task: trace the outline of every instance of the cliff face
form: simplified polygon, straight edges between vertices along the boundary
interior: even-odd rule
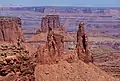
[[[48,15],[44,17],[43,16],[41,23],[41,31],[46,32],[48,31],[48,27],[50,27],[54,29],[55,28],[59,28],[60,26],[60,20],[59,22],[60,19],[58,15]]]
[[[0,17],[0,41],[12,42],[16,42],[17,40],[18,39],[22,39],[20,40],[24,41],[23,32],[22,34],[21,25],[21,19],[16,17]]]

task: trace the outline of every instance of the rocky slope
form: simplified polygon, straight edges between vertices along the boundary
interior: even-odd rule
[[[22,47],[24,46],[16,46],[12,44],[7,43],[9,44],[3,43],[5,44],[0,44],[0,81],[35,81],[34,73],[35,63],[34,65],[34,60],[30,57],[29,52],[29,51],[24,48]]]
[[[90,63],[91,64],[85,64],[84,62],[80,61],[72,63],[69,63],[65,61],[62,61],[57,64],[49,65],[45,64],[47,65],[40,65],[38,64],[35,69],[35,73],[36,81],[120,81],[110,76],[106,73],[104,72],[100,69],[94,65]]]

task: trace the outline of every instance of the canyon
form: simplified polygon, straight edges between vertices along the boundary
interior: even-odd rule
[[[118,8],[81,8],[77,7],[73,8],[67,7],[25,7],[21,8],[0,8],[0,24],[1,36],[0,40],[2,45],[0,49],[5,51],[5,53],[1,52],[1,58],[5,60],[6,56],[3,55],[9,54],[7,57],[14,56],[18,55],[18,57],[21,57],[21,52],[28,60],[26,61],[19,59],[22,63],[20,68],[23,68],[24,62],[26,62],[26,66],[24,69],[28,68],[28,72],[24,73],[23,71],[17,70],[20,71],[20,75],[15,76],[17,68],[13,68],[15,71],[10,77],[8,73],[13,71],[11,70],[6,70],[8,76],[2,77],[0,75],[1,81],[8,81],[8,79],[12,77],[14,80],[17,79],[24,81],[24,79],[31,81],[41,81],[45,80],[60,81],[60,80],[65,81],[77,81],[79,80],[84,81],[84,80],[88,81],[92,81],[96,80],[101,81],[120,81],[116,79],[118,79],[120,74],[119,66],[120,67],[119,61],[120,55],[119,23],[120,23],[119,17],[120,9]],[[0,66],[4,72],[4,68],[10,66],[10,64],[3,63],[4,67],[3,67]],[[81,29],[82,26],[80,24],[81,21],[84,22],[84,28]],[[8,44],[12,42],[13,48]],[[4,41],[6,45],[4,47]],[[29,57],[26,56],[27,53]],[[89,76],[92,75],[92,78]],[[75,76],[80,75],[77,77]],[[28,65],[31,64],[31,66]]]

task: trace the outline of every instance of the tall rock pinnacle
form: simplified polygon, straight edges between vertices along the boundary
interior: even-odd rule
[[[88,38],[86,34],[85,33],[84,28],[84,24],[82,21],[79,25],[79,27],[77,33],[77,43],[76,47],[78,56],[78,58],[86,62],[90,62],[91,61],[92,63],[93,60],[92,55],[91,55],[88,43]]]

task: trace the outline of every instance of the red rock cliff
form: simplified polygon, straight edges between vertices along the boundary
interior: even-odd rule
[[[12,42],[16,42],[17,40],[18,39],[22,39],[20,40],[24,41],[23,33],[21,29],[21,19],[16,17],[0,17],[0,41]]]
[[[48,15],[44,17],[43,16],[41,23],[41,31],[46,32],[48,31],[48,27],[51,27],[52,29],[57,28],[61,27],[60,26],[60,19],[58,15]]]

